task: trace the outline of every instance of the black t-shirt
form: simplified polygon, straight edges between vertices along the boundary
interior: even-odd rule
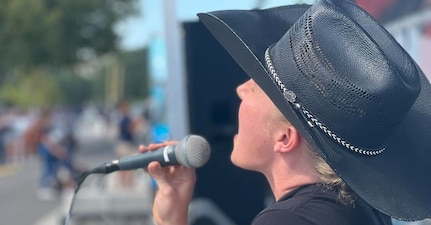
[[[320,184],[314,184],[301,187],[290,193],[261,212],[254,218],[252,225],[392,225],[391,218],[377,211],[364,202],[359,200],[351,205],[346,205],[340,202],[336,193],[324,187]]]

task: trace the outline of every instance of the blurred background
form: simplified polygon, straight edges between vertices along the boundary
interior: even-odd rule
[[[247,77],[197,20],[196,13],[216,10],[266,8],[289,4],[310,4],[315,1],[271,0],[212,1],[208,0],[75,0],[71,1],[49,0],[0,0],[0,212],[1,224],[20,225],[51,225],[62,224],[70,204],[76,177],[87,169],[137,151],[138,145],[170,139],[179,140],[191,133],[202,135],[211,143],[212,157],[205,166],[197,170],[198,179],[194,201],[191,207],[191,221],[194,225],[249,224],[253,217],[271,201],[265,180],[261,175],[235,168],[229,159],[233,136],[236,132],[236,112],[239,101],[235,96],[235,87]],[[102,177],[90,177],[84,184],[75,206],[75,224],[151,224],[150,206],[155,185],[141,170],[128,173],[120,173]],[[419,64],[427,76],[431,79],[431,0],[355,0],[386,27]],[[431,224],[428,220],[408,223],[394,220],[394,224]]]

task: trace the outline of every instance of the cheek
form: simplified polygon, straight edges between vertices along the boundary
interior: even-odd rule
[[[241,103],[238,113],[238,133],[234,141],[234,147],[231,158],[234,163],[238,160],[247,156],[247,152],[250,152],[251,150],[249,146],[251,144],[250,140],[254,139],[255,133],[252,132],[255,130],[255,126],[253,122],[253,117],[255,117],[251,108],[245,104]]]
[[[241,104],[239,109],[238,116],[239,124],[238,122],[239,128],[239,132],[251,132],[255,131],[255,128],[260,126],[262,118],[262,114],[259,110],[258,106],[243,104]]]
[[[249,105],[242,104],[239,109],[239,127],[238,134],[235,139],[234,144],[234,148],[232,152],[231,159],[234,164],[240,167],[247,169],[254,169],[258,166],[253,164],[258,164],[262,163],[264,157],[269,147],[268,142],[269,138],[267,130],[265,124],[267,121],[266,113],[264,111],[262,107],[253,107]]]

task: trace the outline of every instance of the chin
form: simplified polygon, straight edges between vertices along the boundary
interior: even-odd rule
[[[238,159],[236,159],[236,158],[233,150],[230,157],[231,162],[236,166],[239,167],[241,167],[239,161],[238,163]]]
[[[238,167],[246,170],[250,170],[250,165],[247,165],[246,162],[241,161],[240,159],[236,158],[234,154],[231,154],[231,158],[230,159],[233,164],[234,165]]]

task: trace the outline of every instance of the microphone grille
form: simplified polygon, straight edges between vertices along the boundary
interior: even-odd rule
[[[189,167],[197,168],[202,166],[208,161],[210,154],[210,148],[209,144],[203,137],[196,135],[190,135],[185,138],[177,145],[178,147],[175,152],[176,158],[178,162],[182,165]]]

